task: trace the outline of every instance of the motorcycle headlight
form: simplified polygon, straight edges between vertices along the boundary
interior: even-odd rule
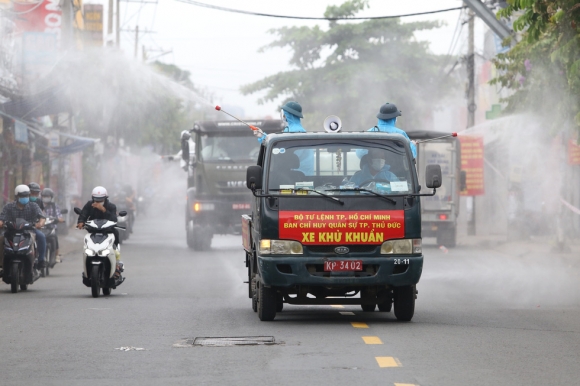
[[[303,249],[302,244],[296,241],[288,240],[275,240],[263,239],[260,243],[260,254],[284,254],[289,255],[303,254]]]
[[[109,250],[107,249],[103,249],[98,252],[98,255],[101,257],[105,257],[109,255]]]
[[[95,251],[92,250],[87,248],[86,250],[85,248],[85,254],[88,256],[95,256]]]
[[[380,254],[418,254],[422,253],[422,239],[401,239],[399,240],[393,240],[385,241],[381,246]]]

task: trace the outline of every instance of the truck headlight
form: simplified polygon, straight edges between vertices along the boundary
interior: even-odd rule
[[[385,241],[381,246],[380,254],[418,254],[422,253],[422,239],[401,239],[399,240],[393,240]]]
[[[92,250],[87,248],[86,250],[85,248],[85,254],[88,256],[95,256],[95,251]]]
[[[201,203],[197,202],[193,204],[193,208],[194,212],[205,211],[211,211],[215,210],[215,204],[213,203]]]
[[[289,254],[294,255],[299,254],[303,254],[303,249],[302,244],[296,241],[288,240],[274,240],[264,239],[260,241],[260,254],[283,254],[287,255]]]

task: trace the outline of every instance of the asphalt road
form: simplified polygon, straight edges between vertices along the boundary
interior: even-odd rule
[[[461,246],[446,253],[433,245],[423,248],[426,258],[414,318],[410,323],[397,322],[392,313],[363,313],[358,306],[288,306],[271,322],[260,322],[247,297],[244,257],[239,236],[219,236],[214,239],[212,252],[194,253],[186,248],[181,217],[174,221],[139,217],[134,233],[122,250],[128,280],[108,297],[93,299],[81,280],[81,261],[78,254],[68,254],[48,278],[40,279],[26,292],[11,295],[8,284],[0,284],[0,385],[95,385],[112,384],[135,385],[457,385],[578,385],[580,376],[580,324],[579,257],[549,255],[517,246],[483,250]],[[247,336],[274,336],[276,345],[221,347],[195,347],[189,344],[194,337],[243,337]],[[126,351],[116,350],[122,347],[145,349]]]

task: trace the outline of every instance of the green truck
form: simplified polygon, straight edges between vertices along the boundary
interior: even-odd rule
[[[214,234],[240,234],[239,215],[250,208],[252,196],[245,187],[245,175],[247,167],[255,162],[260,148],[259,143],[250,128],[236,121],[204,121],[195,123],[192,130],[181,132],[181,154],[184,168],[187,172],[187,198],[185,212],[186,242],[189,247],[195,250],[209,250]],[[266,133],[280,132],[281,128],[281,120],[261,120],[248,122]]]
[[[421,233],[421,196],[433,196],[441,183],[441,167],[435,164],[426,166],[424,175],[427,188],[433,188],[432,192],[423,195],[408,141],[402,135],[377,132],[354,132],[350,133],[285,133],[268,135],[260,146],[257,164],[247,168],[246,185],[253,195],[250,214],[242,215],[242,235],[248,278],[248,295],[252,300],[252,306],[262,321],[273,320],[286,304],[296,305],[305,304],[326,305],[338,304],[361,305],[363,311],[390,311],[392,306],[397,320],[410,321],[414,315],[416,288],[422,273],[423,261]],[[369,179],[367,173],[378,165],[382,167],[379,173]]]

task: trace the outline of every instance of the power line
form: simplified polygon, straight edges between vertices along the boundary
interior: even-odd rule
[[[330,21],[343,20],[363,20],[386,19],[416,16],[440,13],[458,10],[465,8],[464,6],[439,10],[415,13],[397,15],[387,16],[361,17],[336,17],[332,18],[320,17],[304,17],[298,16],[280,15],[261,13],[217,6],[204,3],[192,0],[177,0],[177,1],[200,7],[208,8],[227,12],[244,14],[247,15],[267,17],[306,20],[326,20]]]

